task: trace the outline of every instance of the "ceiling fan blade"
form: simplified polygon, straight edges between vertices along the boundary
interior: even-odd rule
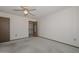
[[[25,10],[24,6],[21,6],[22,9]]]
[[[24,11],[19,9],[18,9],[14,9],[14,11]]]
[[[24,10],[28,9],[28,7],[26,6],[22,6],[20,7]]]
[[[31,9],[28,11],[35,11],[37,9]]]
[[[28,14],[34,16],[36,16],[34,14],[30,13]]]

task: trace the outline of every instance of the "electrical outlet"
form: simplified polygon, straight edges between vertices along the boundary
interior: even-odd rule
[[[77,41],[77,39],[75,38],[72,40]]]

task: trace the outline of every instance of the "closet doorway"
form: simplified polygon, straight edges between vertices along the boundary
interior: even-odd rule
[[[0,43],[9,41],[10,39],[10,19],[8,18],[0,17]]]
[[[37,22],[31,21],[29,21],[29,37],[37,37],[38,36],[37,27]]]

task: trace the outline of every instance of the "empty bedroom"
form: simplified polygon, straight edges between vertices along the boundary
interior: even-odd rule
[[[0,53],[79,53],[79,19],[78,21],[79,17],[79,7],[77,6],[0,6]]]

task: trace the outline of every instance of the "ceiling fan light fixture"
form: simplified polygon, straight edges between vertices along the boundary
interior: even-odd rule
[[[24,10],[24,14],[27,15],[28,13],[28,11],[26,10]]]

